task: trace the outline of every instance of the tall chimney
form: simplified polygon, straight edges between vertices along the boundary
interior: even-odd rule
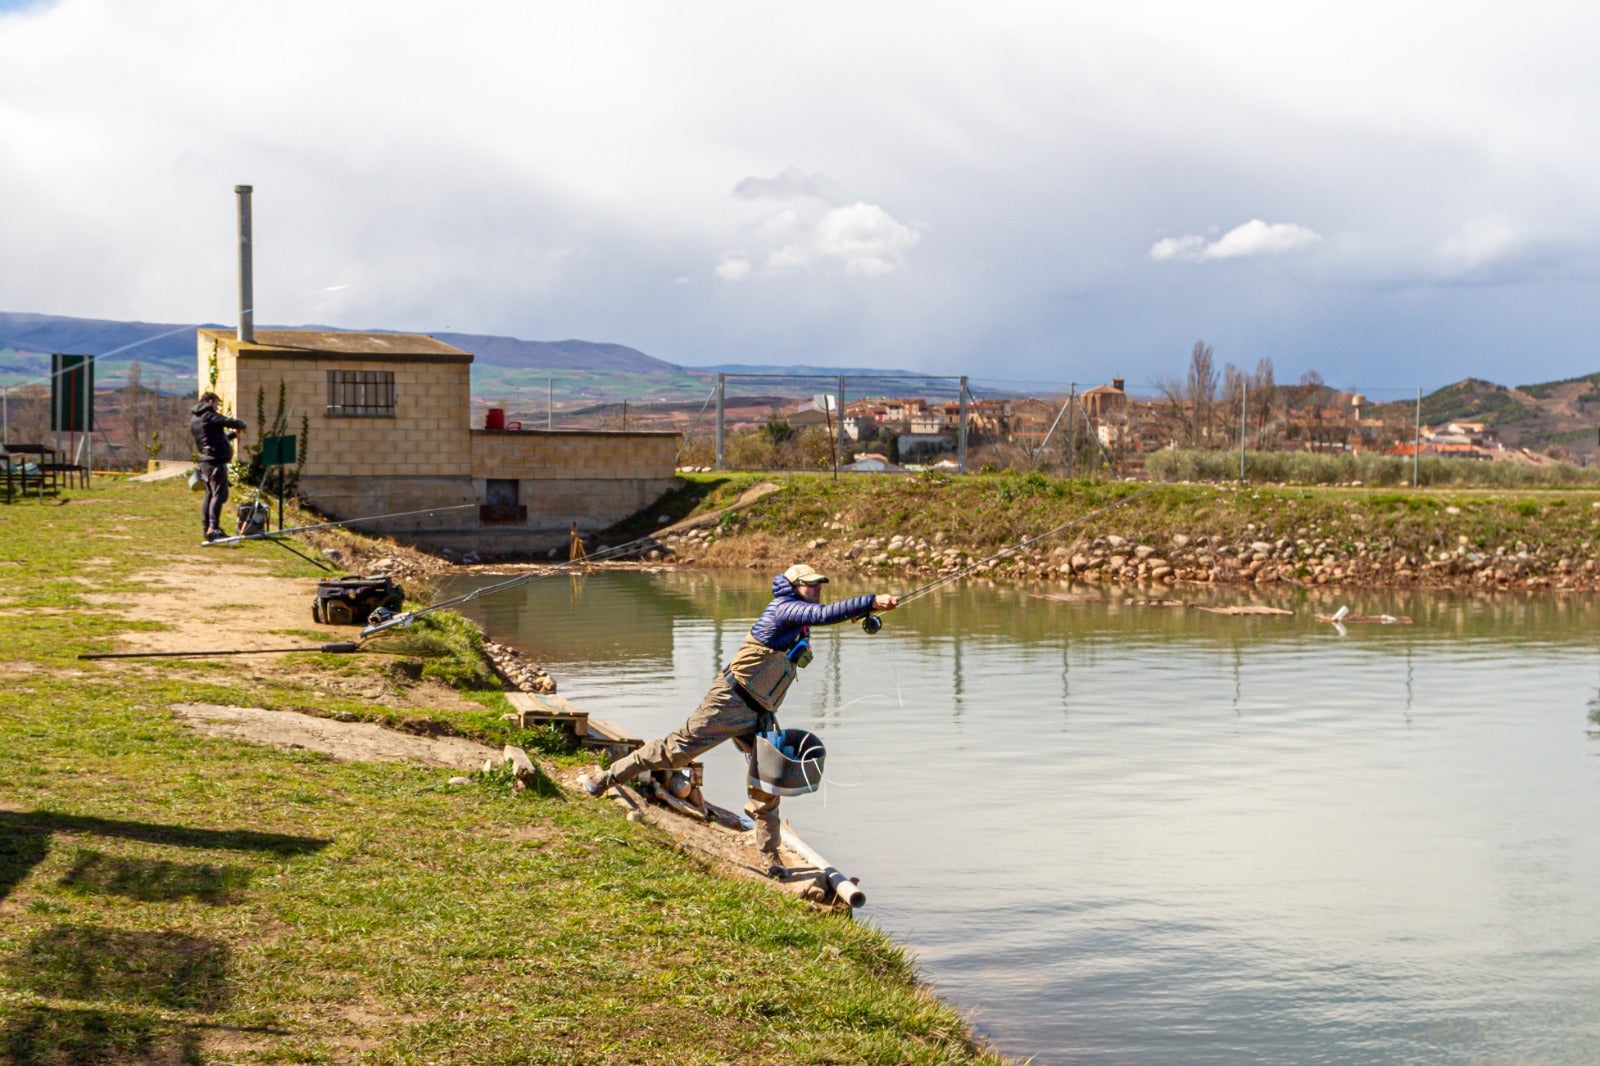
[[[252,185],[236,185],[238,212],[239,283],[239,317],[237,339],[241,342],[253,342],[253,281],[251,203]]]

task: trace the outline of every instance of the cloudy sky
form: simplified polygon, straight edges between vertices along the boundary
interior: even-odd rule
[[[1242,368],[1270,357],[1282,382],[1316,369],[1330,384],[1408,395],[1474,374],[1511,385],[1600,371],[1593,291],[1600,268],[1600,7],[1549,3],[1018,3],[693,1],[416,3],[408,0],[0,0],[0,310],[167,322],[232,321],[236,305],[233,185],[254,185],[257,323],[489,333],[624,343],[681,365],[745,362],[891,366],[1019,381],[1147,384],[1182,372],[1197,339]]]

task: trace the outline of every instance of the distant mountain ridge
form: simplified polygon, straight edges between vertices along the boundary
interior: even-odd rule
[[[86,354],[107,360],[96,368],[96,384],[118,384],[124,380],[127,368],[134,359],[170,384],[192,384],[196,377],[196,330],[211,323],[187,325],[90,319],[27,313],[0,312],[0,379],[16,385],[49,372],[51,353]]]
[[[477,397],[543,393],[548,388],[567,402],[703,402],[711,379],[718,373],[760,375],[768,378],[761,390],[800,395],[829,390],[819,378],[856,377],[903,378],[912,392],[923,382],[954,376],[878,368],[730,363],[696,367],[676,365],[624,345],[571,339],[551,342],[460,332],[430,332],[430,336],[474,353],[473,392]],[[97,355],[96,383],[110,388],[125,383],[129,366],[139,361],[147,387],[159,380],[164,391],[193,391],[196,383],[196,329],[213,323],[183,324],[109,320],[0,311],[0,385],[42,383],[49,371],[51,352]],[[1478,421],[1494,427],[1506,444],[1531,448],[1558,445],[1587,453],[1600,447],[1600,371],[1561,380],[1510,387],[1472,377],[1438,389],[1422,398],[1423,422]],[[329,330],[330,326],[260,327]],[[1404,400],[1391,407],[1410,407]]]
[[[935,375],[922,372],[878,368],[823,366],[802,364],[781,366],[735,363],[727,363],[704,366],[684,367],[688,371],[700,373],[753,374],[785,377],[796,376],[874,376],[921,380],[939,379],[952,380],[960,375]]]
[[[475,354],[475,363],[525,370],[561,369],[668,374],[694,370],[675,365],[622,345],[572,339],[552,342],[532,341],[502,336],[447,332],[435,332],[427,335]]]
[[[702,398],[710,380],[718,373],[764,376],[764,387],[797,395],[826,390],[815,379],[850,376],[924,377],[913,372],[864,367],[778,366],[739,363],[705,367],[680,366],[625,345],[576,339],[537,341],[498,335],[440,331],[426,334],[474,354],[473,395],[506,396],[553,391],[568,402],[668,402]],[[164,392],[196,388],[195,330],[215,323],[192,324],[128,322],[28,313],[0,312],[0,384],[17,385],[42,381],[48,373],[50,352],[97,355],[96,383],[111,388],[125,383],[131,363],[138,360],[145,386],[159,381]],[[326,326],[258,326],[263,329],[333,330]]]
[[[139,361],[143,366],[159,368],[164,374],[193,381],[196,370],[195,330],[215,323],[182,324],[115,321],[28,313],[0,312],[0,352],[10,351],[11,359],[0,354],[0,375],[11,369],[36,373],[39,364],[47,368],[50,353],[90,354],[105,358],[115,353],[117,362]],[[680,373],[683,369],[623,345],[573,340],[545,342],[498,336],[435,331],[427,335],[474,353],[476,363],[521,370],[563,369],[652,374]],[[114,378],[120,376],[108,357],[104,372]],[[8,366],[20,356],[35,356],[20,367]],[[331,329],[323,326],[263,327],[258,328]]]

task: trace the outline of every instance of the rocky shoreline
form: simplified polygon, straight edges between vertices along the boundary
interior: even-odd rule
[[[528,659],[519,650],[486,638],[484,642],[484,651],[496,671],[512,690],[543,695],[556,694],[557,684],[544,668]]]
[[[1292,535],[1262,535],[1252,523],[1235,535],[1176,532],[1157,538],[1128,533],[1081,534],[1062,542],[1029,545],[992,559],[980,550],[954,544],[946,536],[838,537],[844,526],[836,518],[825,532],[835,534],[790,542],[787,552],[761,551],[767,566],[805,556],[821,569],[935,578],[965,570],[990,576],[1134,586],[1189,584],[1316,587],[1537,590],[1600,591],[1600,570],[1591,539],[1561,549],[1516,539],[1490,546],[1457,532],[1452,546],[1420,545],[1387,536],[1366,537],[1301,526]],[[738,547],[742,534],[736,527],[730,530],[696,529],[661,537],[647,557],[681,565],[754,565]]]

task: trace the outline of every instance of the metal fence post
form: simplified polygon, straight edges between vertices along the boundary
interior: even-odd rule
[[[1078,404],[1076,390],[1076,383],[1072,381],[1069,385],[1069,400],[1067,442],[1067,476],[1069,480],[1073,478],[1074,474],[1076,446],[1076,432],[1075,417]]]
[[[725,462],[725,426],[724,422],[725,406],[725,383],[726,375],[719,372],[717,376],[716,397],[715,464],[715,469],[723,471]]]
[[[1247,433],[1248,383],[1241,381],[1241,408],[1240,474],[1240,481],[1244,482],[1246,478],[1245,463],[1246,437]]]
[[[967,449],[968,442],[967,421],[968,377],[963,374],[960,378],[959,411],[958,456],[958,468],[960,473],[964,474],[968,472]]]
[[[1419,487],[1420,440],[1421,412],[1421,390],[1418,386],[1416,400],[1413,463],[1413,488]]]
[[[845,401],[845,378],[842,374],[838,379],[837,386],[837,397],[836,401],[838,420],[836,435],[836,452],[839,464],[844,461],[845,447],[844,407]]]

